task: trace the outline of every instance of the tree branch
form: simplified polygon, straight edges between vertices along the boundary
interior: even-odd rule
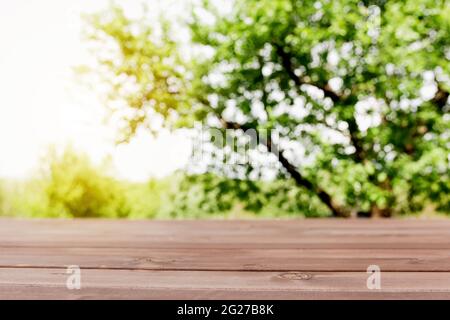
[[[329,97],[335,103],[341,100],[343,96],[341,96],[336,93],[330,88],[328,84],[321,85],[317,83],[313,83],[304,77],[300,77],[295,74],[295,69],[292,64],[292,58],[290,54],[286,52],[282,46],[277,44],[274,44],[277,53],[281,59],[281,63],[283,67],[291,80],[293,80],[296,85],[300,86],[304,84],[309,85],[316,87],[320,89],[324,92],[325,97]]]
[[[444,89],[439,85],[438,84],[438,89],[432,101],[440,110],[443,110],[447,102],[450,95],[450,93]]]
[[[298,171],[296,167],[292,165],[289,161],[284,155],[282,150],[279,150],[277,146],[273,144],[270,134],[269,133],[267,141],[260,141],[267,147],[268,151],[272,153],[277,156],[279,162],[286,170],[294,180],[298,186],[303,187],[312,192],[316,194],[319,198],[331,211],[335,217],[347,217],[348,213],[343,209],[336,204],[332,199],[331,195],[321,188],[314,185],[311,181],[306,178]],[[253,129],[259,131],[253,125],[245,124],[241,124],[233,122],[227,121],[221,118],[221,121],[224,128],[237,130],[239,129],[244,130]]]
[[[292,58],[290,54],[284,50],[284,49],[281,45],[275,44],[276,51],[281,59],[281,63],[285,71],[298,87],[304,84],[311,85],[320,89],[324,92],[324,96],[329,98],[335,103],[345,102],[346,97],[335,92],[330,88],[328,84],[323,85],[306,80],[304,77],[300,77],[295,74],[295,69],[292,63]],[[365,160],[365,153],[361,139],[357,135],[358,131],[358,127],[355,118],[347,120],[349,132],[350,133],[349,137],[352,145],[354,146],[355,150],[353,157],[356,162],[361,163]]]

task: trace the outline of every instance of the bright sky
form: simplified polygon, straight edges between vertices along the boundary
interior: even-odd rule
[[[103,123],[104,110],[93,93],[76,84],[72,72],[72,67],[81,64],[89,58],[86,46],[81,40],[81,31],[82,27],[81,14],[96,11],[106,6],[110,2],[105,0],[17,0],[0,2],[0,177],[23,178],[32,172],[49,144],[63,145],[70,143],[78,149],[87,152],[94,161],[99,161],[107,155],[112,157],[119,177],[143,181],[152,176],[163,176],[184,165],[190,153],[190,144],[188,139],[180,135],[165,134],[156,140],[145,134],[141,134],[128,145],[115,146],[113,142],[115,137],[115,132]],[[127,9],[130,14],[140,12],[140,0],[116,1]],[[156,0],[152,0],[151,5],[158,5]],[[174,1],[165,1],[166,4]]]

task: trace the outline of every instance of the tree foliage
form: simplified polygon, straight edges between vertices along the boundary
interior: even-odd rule
[[[129,139],[141,125],[150,129],[192,127],[196,120],[206,126],[232,130],[241,140],[246,130],[268,130],[278,137],[259,141],[254,155],[245,162],[230,166],[211,156],[207,170],[230,178],[216,184],[205,178],[206,197],[230,197],[247,203],[248,207],[257,210],[258,206],[252,201],[270,193],[259,189],[256,182],[268,168],[277,172],[278,177],[290,177],[298,189],[298,203],[319,202],[335,216],[347,216],[351,214],[387,216],[397,213],[420,211],[427,204],[445,212],[450,210],[449,148],[450,30],[450,2],[443,0],[368,1],[344,0],[329,1],[273,0],[235,0],[230,12],[224,12],[221,7],[207,1],[194,7],[186,22],[191,34],[189,49],[173,40],[174,30],[167,21],[130,20],[119,7],[90,17],[90,38],[99,44],[97,72],[108,86],[108,104],[121,115],[124,137]],[[235,148],[215,148],[215,153],[236,153]],[[238,191],[243,184],[247,185],[252,195]],[[295,187],[287,179],[285,185],[290,190]]]

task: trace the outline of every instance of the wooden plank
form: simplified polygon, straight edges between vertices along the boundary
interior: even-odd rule
[[[137,248],[158,249],[409,249],[413,250],[418,249],[437,249],[450,250],[450,241],[441,241],[438,239],[423,239],[419,241],[415,237],[388,240],[370,239],[364,240],[356,237],[351,239],[338,239],[328,238],[324,239],[318,238],[313,239],[309,238],[307,239],[289,238],[272,242],[269,240],[254,240],[240,241],[236,239],[232,241],[228,241],[210,238],[210,240],[204,239],[181,238],[176,240],[168,241],[139,239],[113,240],[83,239],[76,241],[69,240],[61,241],[52,238],[40,240],[28,239],[0,240],[2,244],[0,247],[8,247],[12,248],[17,247],[54,248],[70,248],[85,247],[109,249],[110,248],[128,248],[133,249]]]
[[[44,267],[59,268],[69,265],[78,265],[83,268],[161,270],[237,270],[294,271],[365,271],[370,264],[378,265],[384,271],[450,271],[450,250],[366,249],[195,249],[148,249],[136,248],[132,249],[112,248],[105,249],[97,248],[48,248],[16,247],[14,248],[2,248],[0,254],[0,267]]]
[[[311,220],[241,221],[141,221],[119,220],[15,220],[1,219],[0,224],[0,236],[13,236],[17,234],[35,236],[46,235],[63,236],[67,234],[76,235],[92,234],[99,237],[108,236],[117,236],[117,232],[121,232],[121,236],[126,236],[125,231],[129,231],[128,236],[139,235],[165,236],[194,235],[199,234],[205,236],[212,235],[230,237],[236,235],[244,235],[253,236],[261,234],[272,234],[316,236],[329,235],[339,236],[350,235],[356,236],[413,235],[431,235],[435,234],[450,235],[450,220],[324,220]]]
[[[96,248],[128,248],[133,249],[137,248],[158,249],[254,249],[441,249],[450,250],[450,242],[430,241],[408,241],[405,238],[403,241],[393,240],[384,242],[373,239],[366,241],[360,241],[356,238],[348,241],[333,241],[333,239],[308,239],[302,241],[298,239],[288,239],[274,243],[263,241],[236,241],[196,241],[187,239],[177,241],[157,242],[159,241],[148,242],[144,240],[114,241],[87,239],[79,241],[59,241],[50,239],[42,241],[24,240],[2,242],[2,247],[21,247],[54,248],[52,247],[67,248],[87,247]]]
[[[219,289],[212,290],[198,289],[183,289],[171,290],[156,288],[151,290],[143,289],[115,288],[89,288],[81,290],[74,290],[70,291],[61,287],[29,286],[5,286],[0,283],[0,300],[59,300],[63,299],[72,300],[86,300],[90,299],[103,300],[190,300],[198,299],[203,300],[308,300],[373,300],[377,299],[390,300],[450,300],[450,293],[437,291],[424,293],[419,291],[407,292],[380,292],[376,291],[366,292],[331,291],[309,292],[304,291],[300,292],[293,292],[289,290],[266,291],[246,290],[232,290],[234,291]]]
[[[389,249],[450,249],[450,222],[446,220],[372,220],[331,220],[259,221],[145,221],[77,220],[73,221],[59,220],[33,220],[29,221],[1,220],[0,227],[0,247],[62,247],[133,248],[236,248],[327,249],[349,249],[353,248],[366,249],[384,248]]]
[[[119,270],[82,270],[81,275],[82,290],[69,290],[65,288],[67,276],[64,269],[37,269],[1,268],[0,273],[0,299],[23,297],[40,299],[53,297],[57,295],[61,298],[113,298],[126,299],[138,295],[142,298],[163,298],[170,297],[174,299],[188,298],[219,298],[230,299],[241,298],[245,295],[245,299],[260,298],[281,298],[298,299],[306,297],[318,299],[333,296],[341,299],[352,298],[370,298],[388,296],[392,298],[419,297],[425,299],[450,298],[450,272],[386,272],[382,274],[381,290],[369,290],[366,285],[367,274],[363,272],[322,272],[300,273],[258,272],[189,271],[141,271]]]

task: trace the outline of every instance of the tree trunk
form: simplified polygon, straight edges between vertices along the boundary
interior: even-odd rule
[[[372,204],[370,210],[368,211],[361,211],[357,213],[357,216],[363,218],[388,218],[392,216],[392,213],[390,208],[383,208],[383,209],[379,207],[375,204]]]
[[[333,200],[330,194],[320,187],[316,187],[313,183],[305,178],[288,160],[284,155],[283,152],[273,145],[272,141],[269,136],[269,140],[265,143],[268,150],[278,156],[278,159],[282,166],[284,167],[294,180],[298,186],[303,187],[311,191],[316,194],[319,198],[331,211],[334,217],[349,217],[349,213],[337,205]]]

